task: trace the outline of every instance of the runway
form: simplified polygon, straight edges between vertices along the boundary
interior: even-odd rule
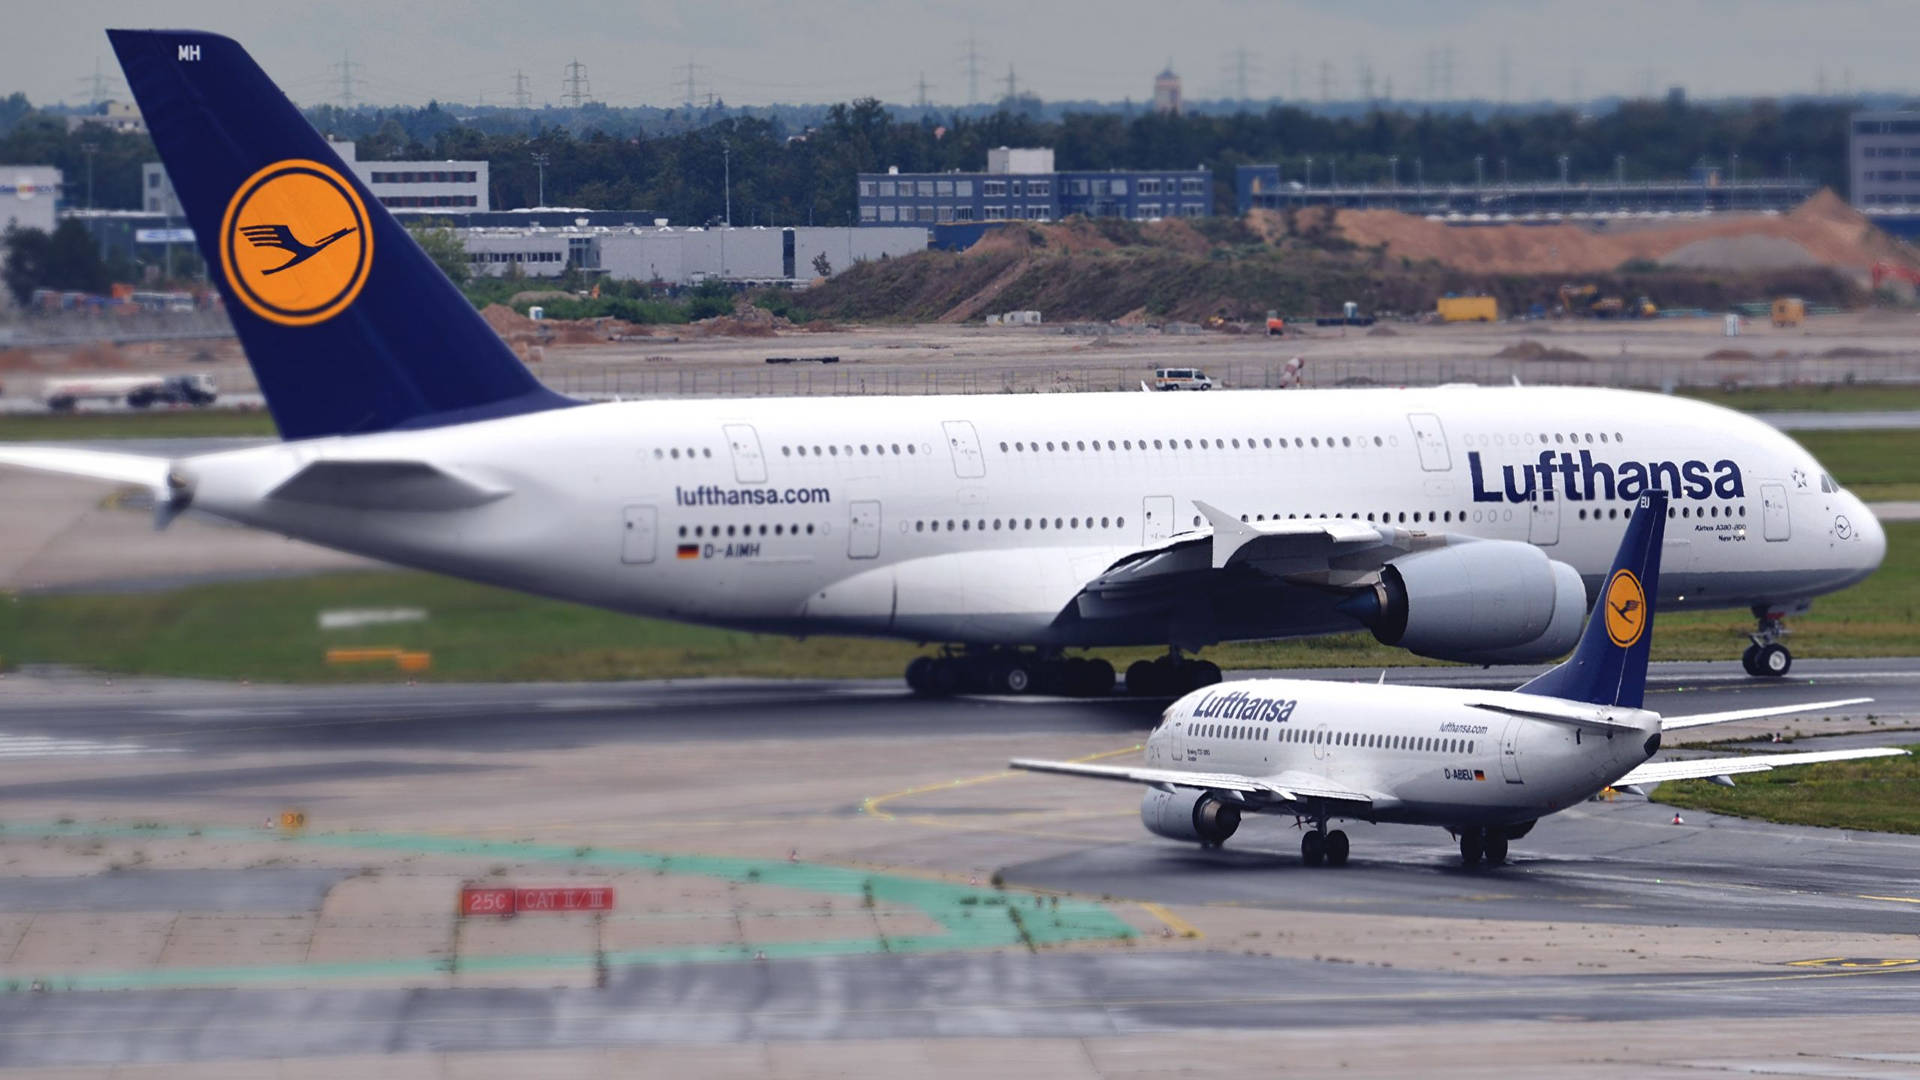
[[[1545,819],[1499,871],[1462,872],[1440,829],[1353,825],[1354,863],[1341,871],[1302,868],[1291,821],[1255,818],[1222,851],[1204,852],[1145,834],[1132,788],[1005,772],[1008,756],[1124,757],[1155,719],[1162,702],[911,698],[892,682],[259,687],[52,675],[0,680],[0,987],[0,1064],[36,1067],[255,1060],[516,1051],[545,1055],[821,1043],[872,1050],[875,1040],[907,1040],[935,1059],[949,1040],[1026,1048],[1084,1039],[1091,1054],[1205,1032],[1238,1032],[1262,1045],[1360,1031],[1384,1076],[1424,1061],[1435,1024],[1478,1047],[1508,1045],[1511,1064],[1562,1062],[1569,1043],[1522,1046],[1513,1023],[1570,1019],[1643,1028],[1675,1013],[1716,1022],[1620,1059],[1659,1066],[1728,1048],[1712,1041],[1742,1030],[1752,1054],[1797,1054],[1813,1044],[1795,1024],[1872,1026],[1920,1012],[1920,838],[1792,828],[1672,811],[1627,795]],[[1790,681],[1756,682],[1730,664],[1657,664],[1649,705],[1671,715],[1856,695],[1878,699],[1850,716],[1797,720],[1803,740],[1919,741],[1920,660],[1800,661]],[[458,884],[467,881],[610,883],[622,905],[609,919],[458,920],[448,911]],[[1391,670],[1389,681],[1511,687],[1527,669]],[[312,816],[308,832],[283,835],[260,824],[290,806]],[[1378,670],[1308,673],[1371,682]],[[1764,721],[1715,736],[1761,734]]]

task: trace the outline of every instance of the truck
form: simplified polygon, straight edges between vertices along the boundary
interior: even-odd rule
[[[1498,307],[1495,298],[1488,296],[1445,296],[1437,301],[1437,313],[1442,323],[1465,322],[1493,322],[1498,320]]]
[[[57,412],[73,411],[83,402],[124,404],[131,408],[142,409],[157,404],[211,405],[218,398],[217,389],[211,377],[204,374],[117,376],[49,380],[41,389],[41,400],[49,410]]]

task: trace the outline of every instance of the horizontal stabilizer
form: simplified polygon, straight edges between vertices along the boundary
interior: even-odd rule
[[[1640,726],[1625,719],[1610,715],[1607,708],[1549,698],[1534,698],[1528,707],[1517,707],[1491,702],[1467,702],[1470,707],[1505,715],[1514,716],[1600,732],[1626,731],[1637,732],[1641,730]]]
[[[1864,748],[1856,749],[1774,754],[1759,754],[1731,757],[1661,761],[1643,764],[1615,781],[1612,787],[1623,788],[1635,785],[1687,779],[1703,779],[1769,771],[1778,767],[1804,765],[1905,755],[1907,751],[1895,748]]]
[[[138,485],[161,497],[165,494],[170,461],[163,458],[62,447],[0,446],[0,464],[35,470],[88,478],[113,483]]]
[[[1800,713],[1842,708],[1871,703],[1874,699],[1865,697],[1814,702],[1784,706],[1769,707],[1664,718],[1662,724],[1663,730],[1670,731],[1703,726]]]
[[[270,499],[364,510],[445,511],[472,508],[503,498],[512,493],[507,489],[484,484],[426,462],[398,460],[325,460],[312,462],[270,492]]]

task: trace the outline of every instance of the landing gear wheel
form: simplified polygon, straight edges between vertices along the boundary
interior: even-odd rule
[[[1027,694],[1033,687],[1034,674],[1026,661],[1022,658],[1015,657],[1002,660],[994,666],[992,674],[992,691],[1013,695]]]
[[[1156,697],[1161,695],[1162,688],[1158,677],[1160,673],[1154,662],[1145,660],[1139,660],[1128,666],[1125,677],[1126,690],[1129,695],[1135,697]]]
[[[1194,689],[1217,684],[1222,680],[1221,669],[1212,662],[1202,660],[1191,662],[1187,667],[1189,688]]]
[[[1508,854],[1509,841],[1504,832],[1493,829],[1488,831],[1484,843],[1484,860],[1487,866],[1493,867],[1505,864]]]
[[[1327,859],[1327,835],[1316,830],[1307,832],[1303,835],[1301,847],[1303,864],[1310,867],[1320,866]]]
[[[1761,676],[1762,672],[1759,666],[1759,657],[1762,650],[1761,645],[1754,644],[1748,646],[1743,652],[1741,660],[1743,667],[1747,674],[1757,677]]]
[[[1111,662],[1101,658],[1092,658],[1087,661],[1084,670],[1084,682],[1081,692],[1086,697],[1106,697],[1112,694],[1116,681],[1116,674]]]
[[[1762,677],[1775,678],[1784,677],[1790,669],[1792,661],[1791,653],[1785,646],[1775,643],[1760,648],[1756,661],[1756,674]]]
[[[1326,834],[1325,845],[1326,864],[1332,867],[1339,867],[1347,865],[1350,849],[1348,835],[1338,829]]]
[[[916,694],[925,695],[932,693],[932,679],[935,662],[933,657],[921,656],[912,660],[906,668],[905,679],[910,690]]]
[[[928,694],[932,696],[949,696],[956,692],[960,684],[962,673],[960,662],[948,657],[934,658],[928,677]]]
[[[1459,845],[1463,866],[1472,867],[1479,865],[1484,854],[1483,836],[1479,830],[1468,830],[1460,834]]]

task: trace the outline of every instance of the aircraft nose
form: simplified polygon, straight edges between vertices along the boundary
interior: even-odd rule
[[[1887,545],[1885,530],[1879,520],[1865,504],[1855,498],[1856,512],[1850,516],[1850,523],[1856,534],[1857,564],[1862,571],[1870,573],[1879,568],[1885,557]]]

